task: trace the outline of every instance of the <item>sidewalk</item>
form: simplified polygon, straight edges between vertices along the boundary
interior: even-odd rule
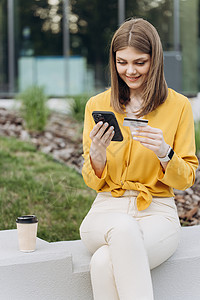
[[[49,109],[54,111],[59,112],[66,114],[68,114],[70,111],[71,99],[66,99],[52,98],[47,101],[47,105]],[[0,108],[11,109],[15,109],[20,107],[20,102],[13,99],[0,99]]]

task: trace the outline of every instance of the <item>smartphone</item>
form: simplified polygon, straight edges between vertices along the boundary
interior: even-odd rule
[[[93,111],[92,114],[93,118],[95,122],[96,123],[97,123],[101,121],[104,123],[107,122],[109,125],[108,129],[107,127],[105,131],[106,132],[109,128],[110,126],[113,126],[114,128],[115,133],[112,139],[112,141],[123,141],[123,136],[121,132],[120,128],[114,113],[109,111]]]
[[[129,126],[140,127],[144,127],[148,125],[148,120],[144,119],[131,118],[125,117],[124,119],[123,126],[127,126],[131,127]]]

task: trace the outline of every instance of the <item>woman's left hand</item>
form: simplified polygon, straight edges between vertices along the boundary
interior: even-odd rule
[[[136,127],[132,133],[133,139],[140,142],[142,145],[151,150],[159,157],[165,157],[169,148],[169,146],[165,141],[163,137],[163,133],[161,129],[151,127],[149,125],[145,127]]]

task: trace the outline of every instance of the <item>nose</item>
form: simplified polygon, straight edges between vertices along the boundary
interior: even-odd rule
[[[133,75],[137,73],[136,69],[135,68],[132,64],[129,64],[127,68],[127,75]]]

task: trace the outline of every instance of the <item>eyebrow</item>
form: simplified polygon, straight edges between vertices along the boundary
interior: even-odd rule
[[[141,60],[145,60],[143,61],[148,60],[148,58],[141,57],[134,60],[136,62]],[[116,57],[116,59],[124,61],[125,61],[127,60],[120,57]]]

